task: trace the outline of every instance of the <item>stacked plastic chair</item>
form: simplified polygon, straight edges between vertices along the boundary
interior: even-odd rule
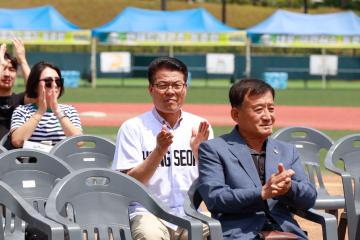
[[[74,170],[85,168],[100,168],[111,168],[112,162],[114,157],[115,149],[115,144],[109,140],[98,136],[88,135],[79,135],[66,138],[55,145],[50,152],[52,154],[58,157],[69,164]]]
[[[348,223],[348,238],[351,240],[355,240],[360,239],[360,134],[355,134],[346,136],[336,141],[333,146],[329,150],[325,159],[325,167],[334,173],[339,175],[342,179],[345,202],[346,215]],[[339,236],[343,239],[345,236]],[[339,166],[343,165],[343,167]]]
[[[314,209],[323,209],[328,212],[335,215],[337,218],[338,214],[338,209],[343,209],[345,206],[345,201],[343,196],[334,196],[329,194],[325,187],[321,172],[320,163],[320,151],[323,149],[328,151],[333,144],[333,142],[330,137],[315,129],[306,127],[290,127],[281,129],[272,136],[275,139],[294,144],[299,152],[302,162],[305,166],[311,182],[316,186],[318,195],[315,204]]]
[[[63,240],[64,236],[63,227],[59,224],[44,217],[45,213],[45,205],[51,190],[58,180],[68,174],[72,171],[71,167],[59,159],[46,153],[34,150],[30,150],[19,149],[5,152],[0,155],[0,204],[2,205],[4,220],[0,234],[0,239],[24,239],[24,230],[25,226],[34,227],[47,235],[50,240]]]
[[[0,154],[7,151],[7,149],[0,145]]]
[[[102,240],[107,240],[111,239],[116,240],[132,239],[130,230],[130,226],[128,212],[128,207],[130,203],[137,202],[146,208],[149,212],[162,219],[186,229],[189,234],[189,239],[196,240],[201,239],[202,233],[202,223],[194,219],[187,217],[181,217],[170,214],[170,210],[154,197],[141,183],[125,174],[102,168],[89,168],[75,171],[59,181],[51,193],[47,202],[46,209],[46,216],[55,221],[62,224],[66,230],[70,240],[77,240],[82,239],[93,240],[95,235]]]

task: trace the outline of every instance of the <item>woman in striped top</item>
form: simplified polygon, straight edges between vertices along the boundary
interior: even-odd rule
[[[73,106],[58,103],[58,99],[64,92],[63,80],[59,68],[47,62],[38,62],[31,70],[26,86],[26,95],[34,100],[33,104],[22,105],[16,108],[12,116],[11,125],[11,142],[15,148],[21,148],[26,140],[30,141],[44,143],[54,145],[61,140],[68,136],[78,135],[82,134],[82,130],[79,115]]]

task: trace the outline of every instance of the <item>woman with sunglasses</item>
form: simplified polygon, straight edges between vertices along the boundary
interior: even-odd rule
[[[18,148],[22,147],[25,141],[28,141],[53,145],[68,136],[78,135],[82,134],[82,130],[79,115],[73,106],[58,103],[58,99],[63,94],[64,90],[63,80],[59,68],[49,63],[41,61],[32,67],[26,86],[25,94],[30,98],[34,99],[33,104],[22,105],[16,108],[12,116],[11,127],[11,142],[14,147]]]

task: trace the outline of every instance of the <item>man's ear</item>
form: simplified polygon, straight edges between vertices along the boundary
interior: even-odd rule
[[[238,123],[239,118],[238,113],[239,115],[239,109],[235,107],[232,107],[231,112],[231,116],[233,120],[237,123]]]

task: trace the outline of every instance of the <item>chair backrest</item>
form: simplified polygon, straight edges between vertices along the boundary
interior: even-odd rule
[[[5,133],[7,134],[4,134],[2,138],[0,140],[0,145],[3,146],[5,145],[3,144],[7,141],[9,133]]]
[[[9,133],[7,133],[1,138],[0,143],[0,145],[6,149],[9,150],[14,149],[13,145],[12,145],[9,137]]]
[[[115,144],[109,140],[98,136],[88,135],[80,135],[76,136],[73,136],[65,139],[56,144],[49,153],[53,154],[69,164],[73,169],[92,168],[111,168],[112,162],[114,157],[115,149]]]
[[[349,135],[337,140],[328,152],[324,163],[326,168],[342,177],[345,201],[346,210],[347,214],[348,224],[349,239],[358,239],[359,235],[358,233],[360,230],[359,224],[360,221],[358,213],[360,210],[360,134],[355,134]],[[344,170],[339,166],[339,162],[343,162]]]
[[[4,148],[1,144],[0,147],[0,154],[8,150],[5,148]]]
[[[0,155],[0,180],[11,186],[14,191],[16,192],[38,210],[41,214],[45,215],[44,207],[51,190],[58,180],[64,177],[72,171],[71,167],[55,156],[36,150],[17,149],[15,150],[10,150],[5,152]]]
[[[50,218],[65,225],[69,232],[70,240],[78,238],[85,232],[88,239],[94,239],[94,234],[97,234],[99,238],[104,240],[111,239],[117,240],[122,239],[131,239],[128,208],[131,202],[137,202],[144,206],[149,211],[162,219],[170,222],[177,216],[168,217],[170,210],[153,197],[143,185],[134,179],[122,173],[102,168],[89,168],[78,170],[68,175],[58,183],[50,194],[46,207],[46,215]],[[110,231],[112,236],[112,239],[109,235]],[[75,232],[79,230],[80,234]],[[75,223],[76,225],[70,225]]]
[[[345,171],[351,174],[352,177],[359,179],[360,175],[360,134],[352,134],[337,140],[328,152],[327,156],[326,156],[324,164],[326,168],[335,173],[340,174]],[[339,166],[339,162],[343,162],[344,166],[344,170],[338,167]]]
[[[333,140],[329,137],[323,133],[315,129],[306,127],[296,126],[294,127],[290,127],[281,129],[273,134],[272,138],[294,144],[299,152],[301,156],[301,160],[304,162],[311,162],[319,164],[320,152],[322,149],[329,150],[333,144]]]

